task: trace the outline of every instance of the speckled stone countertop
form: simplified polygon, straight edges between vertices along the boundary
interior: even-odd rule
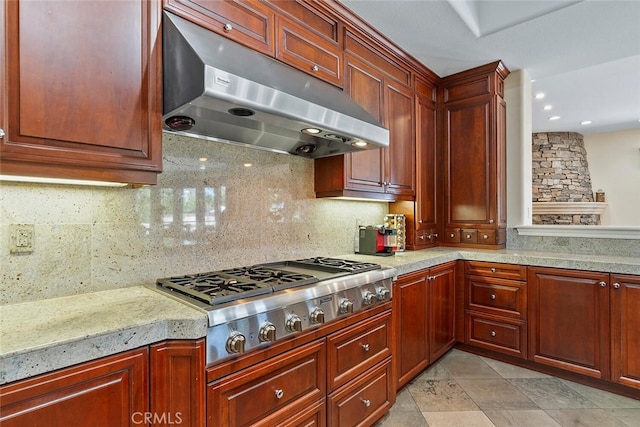
[[[0,384],[6,383],[168,339],[194,339],[206,336],[207,317],[205,312],[188,306],[147,287],[132,287],[10,305],[0,306]],[[640,257],[627,257],[571,254],[509,250],[476,250],[453,248],[434,248],[418,251],[399,252],[389,257],[347,254],[336,257],[372,262],[395,268],[400,275],[459,259],[618,273],[640,275]]]
[[[417,251],[398,252],[393,256],[388,257],[350,254],[343,257],[377,263],[386,266],[396,268],[398,276],[404,274],[459,259],[524,265],[529,266],[551,267],[612,273],[640,275],[640,257],[629,257],[594,255],[589,255],[513,250],[508,249],[500,250],[483,250],[456,248],[433,248]]]
[[[146,287],[132,287],[10,305],[0,306],[0,385],[68,366],[169,339],[191,339],[206,336],[207,317],[205,312],[187,306]]]

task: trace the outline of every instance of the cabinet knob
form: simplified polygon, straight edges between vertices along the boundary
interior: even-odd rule
[[[496,332],[492,330],[490,333],[491,337],[495,337],[496,336]]]
[[[421,224],[423,223],[423,220],[418,220],[418,223]]]
[[[275,390],[275,395],[277,399],[281,399],[283,397],[284,393],[282,389],[279,389]]]
[[[455,234],[454,233],[450,233],[450,238],[454,238],[455,236]]]
[[[483,237],[483,239],[487,240],[489,237],[487,234],[484,234]]]
[[[434,239],[437,239],[438,238],[438,234],[436,233],[434,233],[433,236]]]
[[[371,403],[370,400],[366,399],[364,399],[362,400],[364,405],[366,406],[364,407],[370,407]]]
[[[466,239],[470,239],[471,237],[470,233],[469,235],[468,233],[466,236]]]
[[[489,222],[491,224],[495,223],[494,222],[494,219],[490,219]]]
[[[0,139],[4,138],[5,136],[5,132],[4,130],[0,128]]]
[[[600,287],[603,288],[607,286],[606,282],[602,281],[600,281],[599,284]]]
[[[622,286],[620,284],[616,282],[617,283],[615,283],[612,285],[614,289],[618,289]]]
[[[363,344],[362,347],[365,352],[369,351],[370,347],[369,344]]]
[[[420,235],[419,238],[420,240],[424,240],[425,238],[425,236],[424,235]]]
[[[233,30],[233,26],[229,23],[226,23],[223,28],[225,32],[229,32]]]
[[[495,294],[491,294],[490,297],[491,300],[496,300],[496,296]]]
[[[493,273],[496,273],[497,269],[496,271],[496,268],[492,268],[489,270]]]
[[[319,67],[317,65],[313,65],[312,70],[314,72],[315,72],[319,71]]]

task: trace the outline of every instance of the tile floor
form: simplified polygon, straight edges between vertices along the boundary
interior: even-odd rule
[[[536,427],[557,426],[617,427],[640,426],[640,401],[624,397],[461,351],[453,349],[399,392],[396,403],[385,417],[377,423],[375,427],[411,427],[418,426],[441,427]]]

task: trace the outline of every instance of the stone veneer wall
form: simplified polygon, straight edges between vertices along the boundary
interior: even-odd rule
[[[552,132],[548,133],[534,133],[532,139],[532,202],[594,202],[593,193],[584,142],[581,134],[573,132]],[[600,221],[599,215],[579,215],[567,214],[565,215],[534,215],[532,220],[533,224],[561,224],[598,225]]]

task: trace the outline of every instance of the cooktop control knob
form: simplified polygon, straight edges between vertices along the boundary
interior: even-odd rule
[[[266,322],[266,323],[262,325],[259,331],[259,340],[262,342],[270,342],[275,341],[276,337],[276,328],[274,324],[270,322]]]
[[[375,294],[374,294],[370,291],[367,290],[363,295],[363,305],[368,306],[373,304],[377,298]]]
[[[347,299],[342,299],[339,304],[339,311],[341,314],[352,313],[353,313],[353,307],[354,309],[353,303],[351,300]]]
[[[377,297],[379,301],[383,301],[389,299],[390,297],[390,292],[387,288],[383,287],[377,289]]]
[[[288,318],[286,322],[286,329],[290,332],[301,332],[302,330],[302,321],[300,317],[297,315],[293,314],[288,317]]]
[[[237,332],[229,336],[226,343],[226,348],[227,352],[231,354],[238,353],[244,353],[246,340],[243,334]]]
[[[316,324],[320,324],[325,322],[325,315],[323,310],[319,308],[317,308],[312,312],[310,314],[310,319],[311,323]]]

